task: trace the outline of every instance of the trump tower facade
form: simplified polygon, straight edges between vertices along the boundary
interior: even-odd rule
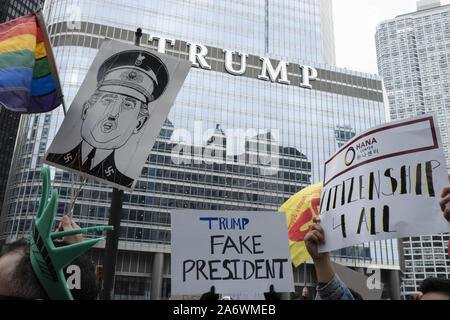
[[[113,299],[167,299],[170,295],[170,211],[174,209],[275,211],[292,195],[308,185],[321,181],[323,163],[353,136],[386,120],[381,80],[376,76],[334,67],[335,60],[331,1],[309,0],[258,1],[254,0],[212,1],[195,0],[139,1],[112,0],[107,2],[92,0],[68,1],[46,1],[45,14],[67,104],[72,102],[103,40],[109,38],[134,44],[136,28],[143,29],[141,45],[193,62],[193,66],[150,153],[134,192],[124,195]],[[0,238],[4,243],[28,235],[37,206],[41,183],[40,174],[44,156],[64,118],[63,109],[49,113],[22,117],[8,188],[8,197],[2,210]],[[333,252],[334,260],[364,273],[379,275],[384,285],[384,297],[398,298],[400,261],[396,239],[362,244]],[[111,187],[87,180],[73,209],[74,218],[80,226],[107,224],[111,199]],[[67,213],[82,178],[52,167],[53,186],[59,190],[58,217]],[[293,271],[297,291],[307,285],[314,292],[316,281],[313,265],[309,261]],[[104,243],[90,250],[92,258],[97,265],[102,265]]]

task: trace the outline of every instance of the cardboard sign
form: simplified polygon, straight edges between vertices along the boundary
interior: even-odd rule
[[[191,63],[141,47],[115,41],[105,40],[94,61],[62,124],[45,157],[45,163],[98,181],[126,191],[132,191],[163,124],[189,71]]]
[[[434,115],[426,115],[411,119],[389,123],[372,129],[353,139],[324,164],[324,184],[321,197],[320,210],[321,224],[325,231],[325,245],[319,247],[319,252],[326,252],[370,241],[446,232],[450,232],[450,223],[445,220],[439,205],[441,191],[448,183],[446,164],[436,118]]]
[[[270,285],[274,285],[275,292],[289,292],[294,291],[292,266],[290,256],[286,219],[284,215],[274,212],[205,211],[185,210],[177,210],[172,212],[172,237],[171,241],[172,249],[171,257],[172,291],[173,295],[200,294],[210,291],[211,286],[215,286],[217,293],[236,294],[258,292],[269,292]]]

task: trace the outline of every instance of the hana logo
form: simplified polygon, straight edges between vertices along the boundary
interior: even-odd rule
[[[373,153],[378,153],[378,149],[374,149],[375,145],[379,143],[378,142],[375,137],[374,137],[363,140],[355,145],[355,148],[351,147],[348,149],[345,155],[344,160],[346,166],[350,166],[354,161],[356,157],[356,152],[358,152],[358,158],[359,160],[361,156],[363,157],[367,157],[367,153],[369,157],[373,155]]]
[[[378,142],[375,137],[367,139],[365,141],[361,141],[363,142],[357,144],[356,147],[357,150],[361,150],[365,148],[369,147],[378,143]]]
[[[346,166],[350,166],[353,162],[356,156],[356,153],[354,148],[352,147],[350,147],[347,151],[344,158],[344,163],[345,161]]]

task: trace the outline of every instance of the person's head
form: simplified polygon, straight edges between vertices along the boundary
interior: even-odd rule
[[[97,90],[83,106],[82,117],[83,122],[82,124],[81,135],[84,141],[85,141],[95,148],[112,150],[117,149],[125,145],[132,135],[138,133],[142,129],[149,118],[148,106],[138,99],[129,96],[101,91]]]
[[[6,296],[14,298],[34,300],[39,299],[50,299],[34,273],[30,259],[30,247],[26,240],[22,239],[9,245],[5,254],[0,257],[0,296]],[[98,291],[94,266],[90,259],[84,254],[73,261],[70,265],[64,269],[64,275],[68,278],[71,274],[66,271],[69,266],[76,266],[80,269],[80,288],[71,290],[72,295],[75,300],[96,300]],[[65,245],[62,243],[55,246]]]
[[[308,296],[308,292],[309,294],[308,289],[307,287],[304,287],[302,291],[302,295],[304,296]]]
[[[424,280],[420,286],[419,290],[422,294],[420,300],[450,300],[450,279],[446,279],[434,278],[431,277]]]
[[[169,82],[169,76],[166,66],[156,55],[140,50],[132,50],[115,54],[104,62],[99,69],[97,77],[97,88],[88,101],[84,103],[81,116],[83,121],[81,132],[82,139],[95,148],[112,150],[117,149],[125,145],[132,135],[141,131],[149,118],[149,105],[163,94]]]

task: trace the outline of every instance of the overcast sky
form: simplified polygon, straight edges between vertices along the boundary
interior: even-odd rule
[[[335,34],[337,66],[363,72],[378,74],[376,57],[375,40],[376,25],[381,21],[394,18],[398,15],[411,12],[416,11],[416,0],[332,0],[334,13]],[[449,4],[450,0],[441,0],[441,4]]]

